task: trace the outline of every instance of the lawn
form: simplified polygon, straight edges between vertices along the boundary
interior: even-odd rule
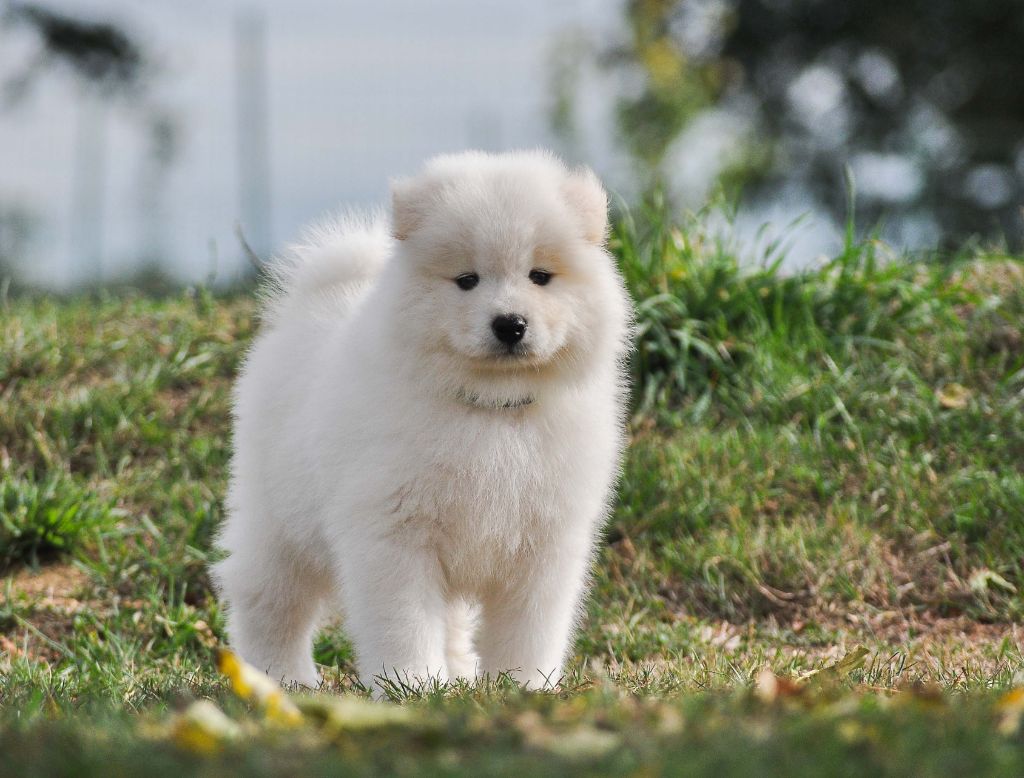
[[[0,325],[0,775],[209,773],[288,774],[334,771],[459,774],[682,773],[693,775],[1024,775],[1024,628],[1024,264],[999,252],[977,250],[944,258],[899,258],[874,241],[849,239],[839,256],[819,269],[788,275],[779,271],[777,245],[759,263],[739,265],[736,247],[697,219],[671,223],[654,210],[619,221],[612,242],[639,308],[631,439],[618,499],[596,564],[589,610],[559,692],[525,693],[503,677],[471,687],[395,690],[396,706],[365,705],[352,679],[352,651],[340,627],[323,632],[315,648],[327,681],[323,695],[293,695],[300,712],[284,721],[215,669],[224,624],[205,572],[221,513],[229,446],[229,389],[258,317],[251,294],[216,295],[202,288],[160,301],[130,295],[3,300]]]

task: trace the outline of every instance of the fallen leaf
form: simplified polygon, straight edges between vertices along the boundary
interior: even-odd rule
[[[277,723],[293,726],[302,723],[302,714],[277,683],[264,673],[246,663],[230,650],[222,649],[218,653],[218,668],[230,681],[234,692],[240,697],[257,705],[269,719]]]
[[[801,681],[813,680],[817,682],[829,683],[843,680],[853,671],[862,667],[865,663],[866,658],[870,652],[866,647],[858,647],[847,654],[833,665],[806,672],[799,677]]]
[[[1015,688],[1003,695],[996,704],[995,708],[998,715],[997,731],[1006,736],[1014,735],[1019,731],[1021,721],[1024,716],[1024,688]]]
[[[416,717],[414,710],[391,703],[377,702],[358,697],[340,697],[321,695],[306,697],[300,697],[295,700],[296,705],[304,716],[321,721],[325,729],[336,733],[344,730],[359,731],[387,727],[404,726],[423,721],[423,717]]]
[[[546,751],[568,759],[577,760],[595,759],[605,755],[620,745],[620,736],[612,732],[599,730],[590,726],[580,726],[568,732],[556,732],[546,724],[542,716],[536,711],[526,711],[515,719],[515,726],[528,746]]]
[[[937,397],[941,406],[948,409],[962,409],[966,407],[972,395],[971,391],[966,387],[958,383],[951,383],[943,386],[937,393]]]
[[[766,668],[759,673],[755,682],[755,694],[762,702],[770,704],[781,698],[794,697],[801,695],[805,689],[789,678],[777,676],[770,669]]]
[[[977,593],[984,593],[989,590],[992,586],[996,586],[1008,592],[1012,593],[1016,592],[1016,587],[1011,583],[997,573],[986,568],[982,568],[972,572],[968,580],[970,588]]]
[[[206,754],[214,753],[222,748],[225,743],[238,738],[241,733],[241,728],[209,700],[201,700],[191,704],[187,709],[173,718],[170,724],[170,737],[178,746],[195,753]]]

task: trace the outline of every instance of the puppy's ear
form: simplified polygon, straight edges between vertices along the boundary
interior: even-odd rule
[[[586,240],[598,246],[604,245],[608,231],[608,198],[597,176],[588,168],[583,167],[572,171],[568,174],[563,189],[565,197],[578,216]]]
[[[413,178],[401,178],[391,180],[392,213],[393,236],[399,240],[404,240],[422,224],[425,218],[426,194],[425,187],[421,181]]]

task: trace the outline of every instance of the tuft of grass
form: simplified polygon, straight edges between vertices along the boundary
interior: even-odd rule
[[[115,512],[107,505],[69,478],[51,476],[45,482],[3,474],[0,478],[0,571],[5,570],[15,563],[24,563],[36,567],[43,561],[63,553],[75,551],[83,540],[99,532],[110,529],[116,522]]]
[[[706,212],[689,216],[681,224],[672,220],[657,202],[642,210],[642,220],[629,213],[615,225],[611,245],[637,306],[637,347],[632,370],[637,414],[665,421],[685,406],[699,413],[713,407],[734,413],[742,411],[763,384],[815,370],[825,359],[850,361],[866,350],[892,350],[908,334],[958,326],[954,308],[968,297],[952,279],[952,266],[947,263],[920,264],[894,257],[877,241],[854,242],[850,235],[841,253],[821,266],[785,275],[781,269],[784,257],[777,244],[771,244],[759,261],[745,260],[729,234]]]

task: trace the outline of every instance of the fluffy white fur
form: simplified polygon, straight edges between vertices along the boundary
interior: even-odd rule
[[[466,678],[509,671],[535,689],[558,680],[580,608],[596,538],[604,520],[622,449],[623,369],[632,309],[605,243],[607,196],[592,172],[567,168],[547,153],[469,154],[435,157],[420,175],[393,184],[393,219],[345,220],[313,230],[289,255],[236,388],[233,468],[221,545],[229,554],[213,571],[227,609],[229,641],[244,658],[277,679],[312,685],[319,679],[311,656],[311,639],[322,620],[340,612],[356,650],[359,677],[369,687],[382,675],[408,680]],[[527,333],[513,354],[491,331],[495,316],[515,313],[527,318]],[[479,285],[465,292],[454,280],[469,271],[479,275]],[[534,268],[554,274],[546,286],[530,280]]]

